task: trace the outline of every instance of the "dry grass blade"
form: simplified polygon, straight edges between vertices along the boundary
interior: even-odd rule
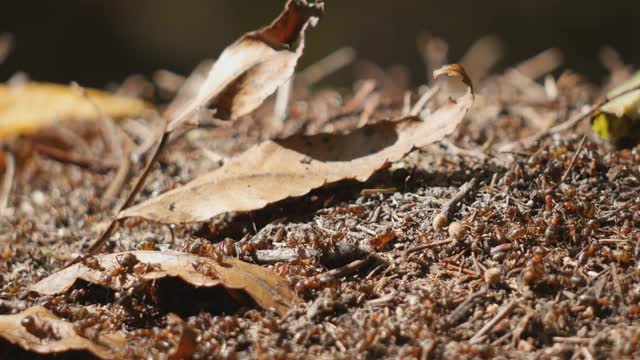
[[[137,276],[126,273],[108,280],[111,272],[120,268],[120,260],[125,256],[134,256],[142,271],[139,278],[150,281],[168,277],[178,278],[196,287],[208,287],[223,286],[228,289],[243,290],[255,300],[257,304],[264,308],[273,310],[282,316],[299,301],[297,297],[279,277],[265,268],[233,259],[227,259],[220,261],[179,252],[134,251],[134,252],[112,254],[96,257],[101,268],[90,267],[81,262],[64,269],[48,277],[31,287],[31,290],[44,295],[54,295],[68,291],[78,280],[116,289],[132,287]]]
[[[205,221],[218,214],[233,211],[248,211],[262,208],[268,204],[289,197],[301,196],[318,187],[346,179],[365,181],[375,172],[402,158],[414,150],[441,140],[455,130],[473,104],[474,96],[467,76],[459,65],[450,65],[438,71],[437,74],[446,73],[461,77],[469,85],[467,93],[455,102],[450,102],[424,119],[409,118],[398,122],[382,122],[358,129],[348,134],[322,134],[314,136],[297,136],[279,141],[267,141],[252,148],[243,154],[231,160],[222,167],[182,187],[123,211],[120,218],[137,216],[163,223],[184,223]]]
[[[35,306],[17,314],[0,316],[0,338],[19,346],[25,350],[41,354],[60,354],[70,352],[86,352],[102,359],[116,359],[122,356],[117,354],[124,348],[126,341],[123,336],[117,334],[99,335],[97,340],[99,344],[78,335],[73,324],[59,318],[42,306]]]

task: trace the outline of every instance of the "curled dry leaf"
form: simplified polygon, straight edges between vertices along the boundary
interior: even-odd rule
[[[272,24],[260,30],[246,34],[224,50],[212,68],[192,100],[184,102],[180,101],[167,110],[167,118],[171,120],[166,131],[170,132],[187,122],[193,122],[199,110],[203,108],[214,109],[216,118],[222,120],[232,120],[248,114],[258,107],[262,102],[291,77],[304,48],[304,33],[309,23],[321,16],[324,8],[323,3],[309,3],[305,0],[289,0],[284,10]]]
[[[299,301],[295,294],[289,288],[276,274],[262,267],[235,259],[227,259],[220,261],[179,252],[133,251],[129,252],[96,256],[98,266],[88,266],[83,263],[78,263],[64,269],[44,279],[31,287],[31,290],[43,295],[53,295],[66,292],[79,280],[114,289],[129,288],[135,284],[137,275],[142,280],[155,280],[169,277],[178,278],[195,287],[208,287],[223,286],[229,289],[245,291],[261,307],[275,311],[282,316]],[[117,273],[125,256],[135,256],[134,261],[137,265],[130,273],[124,272],[117,276],[111,276],[115,269]]]
[[[0,140],[33,133],[58,121],[69,120],[96,120],[101,115],[96,111],[95,106],[112,118],[120,118],[141,116],[150,108],[142,100],[113,95],[99,90],[87,89],[85,95],[72,86],[44,83],[27,83],[16,85],[0,85]]]
[[[462,77],[468,86],[467,93],[455,101],[450,101],[435,112],[420,119],[413,117],[394,122],[387,121],[364,127],[347,134],[323,134],[312,136],[297,136],[279,141],[267,141],[256,146],[228,162],[224,166],[181,187],[121,212],[119,218],[140,217],[163,223],[184,223],[205,221],[218,214],[233,211],[249,211],[259,209],[270,203],[294,196],[301,196],[318,187],[346,179],[366,180],[375,172],[386,167],[389,163],[399,160],[414,150],[439,141],[454,131],[472,105],[474,100],[472,88],[463,68],[458,65],[451,65],[439,70],[435,74],[446,73]]]
[[[94,342],[78,335],[74,329],[73,324],[59,318],[42,306],[36,306],[14,315],[6,315],[0,316],[0,338],[31,352],[42,354],[58,354],[68,352],[88,352],[102,359],[112,359],[121,358],[117,355],[123,349],[126,343],[124,336],[113,334],[100,335]]]

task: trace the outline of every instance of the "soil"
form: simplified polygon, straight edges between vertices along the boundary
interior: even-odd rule
[[[13,142],[8,148],[19,160],[7,211],[0,219],[0,314],[12,314],[40,304],[74,325],[78,333],[90,339],[102,333],[120,331],[127,339],[124,359],[166,358],[180,343],[186,328],[196,336],[191,358],[502,358],[599,359],[640,357],[640,148],[617,150],[593,136],[587,120],[563,133],[544,133],[548,126],[566,121],[603,92],[570,73],[556,81],[557,95],[535,82],[523,87],[506,75],[490,76],[477,85],[477,104],[461,128],[447,141],[415,153],[364,183],[346,181],[321,188],[304,197],[284,200],[253,213],[221,215],[204,224],[163,226],[136,219],[127,220],[102,251],[113,252],[141,249],[177,250],[210,257],[231,256],[264,266],[280,274],[303,301],[283,318],[220,289],[197,289],[172,278],[146,289],[113,291],[80,282],[61,296],[40,296],[27,291],[29,286],[51,274],[88,247],[111,220],[113,208],[125,198],[130,185],[124,186],[115,202],[102,196],[115,177],[115,169],[105,174],[48,158],[32,150],[41,142],[78,152],[73,142],[87,142],[94,160],[112,158],[98,126],[67,125],[77,139],[63,144],[47,133]],[[139,199],[155,196],[220,166],[211,152],[232,157],[264,136],[266,109],[226,129],[197,130],[174,142],[154,170]],[[341,114],[342,103],[353,97],[350,91],[296,89],[289,131],[319,132],[352,127],[361,119],[362,104],[348,114]],[[399,115],[406,85],[388,80],[381,89],[382,99],[371,120]],[[151,123],[128,121],[121,124],[137,145],[145,141],[145,133],[134,129],[155,127]],[[0,346],[4,358],[37,358],[32,354],[4,341]],[[138,174],[144,165],[145,156],[134,159],[132,174]],[[62,354],[55,358],[91,358],[87,353]],[[185,321],[178,332],[173,313]]]

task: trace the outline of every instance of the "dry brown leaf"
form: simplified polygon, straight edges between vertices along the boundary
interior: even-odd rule
[[[14,315],[6,315],[0,316],[0,338],[31,352],[42,354],[56,354],[81,351],[90,353],[102,359],[113,359],[120,358],[117,354],[123,349],[126,343],[124,336],[114,334],[100,335],[96,343],[78,335],[74,329],[73,324],[59,318],[42,306],[36,306]]]
[[[289,0],[284,10],[272,24],[258,31],[247,33],[234,43],[225,49],[213,66],[194,98],[177,106],[170,106],[165,117],[171,120],[166,131],[171,132],[186,122],[192,122],[200,109],[209,108],[214,109],[216,118],[222,120],[232,120],[248,114],[257,108],[262,102],[291,77],[304,48],[304,33],[310,22],[322,15],[324,7],[322,3],[309,3],[305,0]]]
[[[463,78],[468,87],[467,93],[455,101],[451,101],[435,112],[422,119],[411,118],[395,122],[383,122],[364,127],[344,135],[326,134],[311,136],[297,136],[279,141],[267,141],[228,161],[224,166],[181,187],[121,212],[118,218],[139,217],[163,223],[184,223],[205,221],[218,214],[234,211],[249,211],[259,209],[270,203],[294,196],[301,196],[318,187],[346,179],[367,180],[372,174],[417,149],[441,140],[454,131],[472,105],[475,97],[468,78],[460,65],[451,65],[438,70],[436,74],[446,73]]]
[[[97,256],[100,267],[90,267],[80,262],[64,269],[44,279],[31,287],[31,290],[43,295],[53,295],[65,292],[73,286],[77,280],[83,280],[90,283],[117,289],[132,287],[136,280],[135,272],[140,271],[140,278],[146,280],[153,280],[170,277],[178,278],[196,287],[208,287],[223,286],[228,289],[243,290],[263,308],[273,310],[282,315],[286,314],[292,306],[299,301],[297,297],[277,275],[265,268],[235,259],[226,259],[220,262],[214,260],[185,253],[167,251],[163,252],[151,251],[131,251],[133,252],[120,253]],[[131,275],[124,271],[123,276],[109,276],[112,272],[120,267],[119,262],[127,253],[133,255],[140,263]]]
[[[56,121],[69,120],[97,120],[100,115],[96,110],[95,105],[107,115],[113,118],[121,118],[142,116],[149,108],[142,100],[118,96],[97,90],[87,89],[85,95],[72,86],[44,83],[27,83],[18,85],[0,85],[0,140],[33,133],[41,129],[53,125]]]

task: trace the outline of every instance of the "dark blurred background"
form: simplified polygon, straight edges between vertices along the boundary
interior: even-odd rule
[[[227,45],[243,33],[268,23],[283,8],[284,0],[102,0],[29,1],[3,0],[0,4],[0,33],[9,32],[15,36],[15,48],[8,60],[0,66],[0,76],[3,82],[17,71],[24,71],[36,80],[66,82],[73,80],[82,84],[101,87],[112,81],[120,81],[132,73],[152,74],[155,70],[164,68],[187,74],[201,59],[215,57]],[[347,45],[355,47],[360,57],[382,65],[405,64],[411,69],[413,83],[424,81],[425,71],[416,47],[416,36],[426,30],[449,41],[452,61],[458,59],[475,40],[486,34],[496,34],[505,42],[505,56],[499,65],[503,67],[512,65],[550,47],[559,47],[565,55],[565,66],[587,75],[594,81],[601,81],[607,72],[598,59],[598,49],[607,44],[617,49],[627,63],[640,65],[640,1],[624,0],[486,0],[482,1],[418,0],[326,0],[327,13],[317,29],[310,31],[303,65],[312,63],[335,49]],[[352,74],[347,71],[334,77],[333,82]]]

